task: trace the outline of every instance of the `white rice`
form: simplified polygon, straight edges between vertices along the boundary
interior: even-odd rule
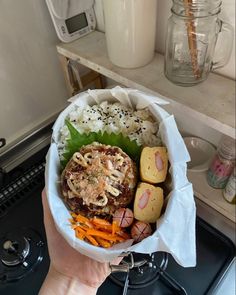
[[[135,111],[122,105],[119,103],[109,103],[106,101],[98,105],[80,107],[76,107],[76,109],[69,114],[67,118],[80,133],[85,133],[103,131],[109,133],[121,133],[125,136],[128,136],[132,140],[136,140],[138,145],[147,146],[156,146],[161,145],[161,140],[158,136],[158,123],[153,118],[149,110],[147,109]],[[58,145],[60,156],[63,152],[66,144],[66,140],[70,137],[69,131],[66,125],[61,128],[61,134],[59,146]]]

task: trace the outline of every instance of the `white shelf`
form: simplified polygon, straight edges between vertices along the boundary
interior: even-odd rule
[[[188,171],[188,178],[190,182],[192,182],[195,195],[198,198],[210,206],[229,219],[234,222],[236,222],[236,205],[231,204],[224,200],[223,196],[222,191],[221,189],[215,189],[209,186],[206,179],[206,172],[194,172]]]
[[[211,73],[206,81],[195,86],[191,87],[182,87],[175,85],[165,78],[163,71],[164,65],[163,55],[155,54],[153,60],[147,65],[143,67],[135,69],[123,69],[113,65],[110,61],[107,54],[105,35],[103,33],[95,31],[82,38],[70,43],[62,43],[57,46],[57,50],[60,54],[77,61],[81,64],[105,76],[114,80],[118,83],[128,87],[134,88],[162,96],[172,103],[173,107],[185,111],[192,117],[202,122],[208,126],[232,137],[235,138],[235,81],[215,74]]]
[[[174,109],[184,111],[190,116],[200,121],[204,124],[223,133],[235,138],[235,81],[215,74],[211,73],[206,81],[193,87],[181,87],[175,85],[165,78],[163,71],[164,65],[163,55],[156,54],[151,62],[147,65],[143,67],[135,69],[123,69],[113,65],[110,61],[107,54],[106,42],[104,34],[96,31],[71,43],[62,43],[57,46],[57,51],[64,56],[77,61],[81,64],[115,81],[119,84],[151,93],[155,95],[163,96],[166,100],[170,101]],[[196,197],[203,201],[226,217],[235,222],[235,206],[227,203],[223,198],[221,190],[212,189],[207,183],[206,178],[204,173],[188,173],[189,180],[193,183],[194,190]]]

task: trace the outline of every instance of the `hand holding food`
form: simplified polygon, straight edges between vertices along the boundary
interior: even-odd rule
[[[62,279],[64,282],[63,276],[69,279],[74,280],[70,285],[73,289],[77,287],[81,288],[81,283],[95,287],[99,287],[106,278],[110,273],[109,263],[101,263],[82,254],[78,251],[71,247],[58,231],[56,227],[52,216],[50,210],[47,198],[44,190],[42,193],[42,200],[44,212],[44,221],[47,238],[47,244],[50,256],[50,271],[54,270],[60,272],[60,282],[56,281],[54,276],[52,276],[54,280],[55,285],[61,287],[58,293],[56,291],[54,292],[49,288],[48,284],[44,284],[43,287],[44,292],[39,292],[46,295],[53,294],[68,294],[68,288],[69,284],[65,285],[61,284]],[[111,264],[118,264],[122,259],[118,258]],[[79,290],[75,291],[75,294],[77,294]],[[19,294],[21,292],[15,292]],[[80,288],[79,293],[80,293],[81,289]],[[84,294],[89,294],[85,292]]]
[[[118,104],[108,104],[104,102],[99,106],[94,106],[86,108],[79,120],[75,120],[75,112],[69,115],[70,121],[66,120],[66,127],[62,127],[62,133],[70,131],[67,139],[62,136],[62,141],[59,153],[64,167],[61,176],[61,191],[67,207],[72,211],[70,220],[71,226],[75,231],[76,237],[93,245],[107,248],[131,238],[130,232],[135,243],[152,234],[150,223],[155,223],[160,216],[163,203],[163,190],[148,183],[141,183],[136,187],[139,176],[136,167],[141,152],[140,165],[140,178],[151,183],[157,183],[165,180],[168,162],[166,148],[142,146],[158,142],[158,138],[153,134],[156,132],[155,125],[148,111],[139,111],[135,112]],[[125,119],[125,121],[116,120],[116,116]],[[91,130],[87,129],[90,124],[92,126]],[[115,131],[123,133],[109,133]],[[99,126],[100,130],[95,129]]]
[[[189,158],[173,117],[168,115],[158,104],[158,97],[155,104],[156,98],[133,89],[114,89],[112,90],[89,90],[74,97],[72,103],[60,114],[53,127],[52,141],[48,154],[45,173],[49,203],[52,214],[59,231],[72,247],[87,256],[102,262],[107,262],[124,252],[136,250],[147,254],[151,251],[162,251],[164,242],[166,252],[174,254],[184,264],[184,258],[187,254],[192,255],[194,251],[190,233],[194,231],[195,209],[192,188],[187,179],[185,165]],[[132,224],[126,227],[118,227],[122,230],[118,233],[116,229],[117,223],[112,221],[115,213],[119,209],[129,209],[134,212],[134,202],[137,186],[141,182],[146,183],[155,187],[160,186],[163,190],[166,204],[161,210],[161,215],[157,214],[155,221],[149,223],[152,230],[151,237],[146,241],[150,241],[150,246],[144,241],[136,246],[131,243],[139,243],[131,238],[131,229],[138,220],[134,217]],[[126,174],[123,182],[110,174],[110,167],[114,166],[112,157],[106,164],[102,161],[100,166],[99,159],[105,155],[98,156],[98,160],[93,159],[90,169],[90,155],[86,155],[86,147],[96,142],[101,145],[109,146],[113,149],[118,148],[130,158],[136,168],[136,180],[133,188],[125,189],[125,178],[132,175],[125,173],[126,165],[119,167],[119,172]],[[176,169],[170,169],[171,185],[170,189],[166,190],[167,178],[153,182],[149,177],[142,181],[142,174],[148,160],[140,160],[142,149],[145,153],[146,148],[157,149],[158,153],[154,153],[155,169],[161,172],[168,168],[169,164],[160,151],[164,149],[166,157],[170,154],[170,165],[174,162]],[[68,214],[73,213],[87,218],[90,223],[82,224]],[[140,200],[140,207],[148,208],[150,198],[146,198],[146,194]],[[177,224],[181,231],[172,235],[172,230]],[[183,246],[185,239],[190,246],[189,250]],[[99,225],[95,223],[95,218],[104,220]],[[94,238],[98,246],[90,245]],[[97,174],[98,167],[104,172],[102,177],[100,172]],[[129,202],[129,191],[134,191]],[[177,206],[182,202],[188,206]],[[100,247],[110,246],[107,250]],[[157,237],[161,243],[155,243]],[[98,179],[94,178],[95,174],[99,175]],[[62,175],[65,166],[67,171]],[[162,130],[158,130],[160,122]],[[182,189],[176,191],[177,186]],[[88,227],[92,220],[92,227]],[[178,148],[178,153],[173,152]],[[109,169],[109,175],[105,175]],[[158,181],[162,181],[159,185]]]

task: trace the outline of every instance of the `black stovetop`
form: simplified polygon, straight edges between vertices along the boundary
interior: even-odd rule
[[[6,176],[4,180],[4,185],[0,190],[0,241],[4,240],[9,232],[15,232],[26,231],[29,238],[29,242],[31,246],[36,238],[35,246],[40,253],[40,259],[37,260],[32,269],[27,265],[20,265],[24,274],[17,282],[10,278],[15,266],[6,266],[0,260],[0,295],[37,295],[48,271],[49,265],[49,259],[43,222],[43,213],[41,199],[41,192],[44,186],[44,160],[46,148]],[[196,231],[197,237],[197,266],[193,268],[184,268],[178,265],[171,256],[164,253],[155,253],[154,260],[158,266],[161,260],[165,257],[167,268],[154,273],[144,266],[143,273],[136,269],[130,271],[130,286],[128,290],[128,295],[155,294],[165,295],[170,294],[185,294],[196,295],[211,294],[214,289],[220,281],[231,262],[234,256],[235,250],[233,243],[221,233],[206,223],[202,220],[198,218]],[[123,289],[122,285],[125,279],[125,274],[119,273],[107,278],[103,285],[98,290],[98,295],[121,295]],[[146,258],[149,255],[136,255],[135,259]],[[146,276],[149,271],[150,275]]]

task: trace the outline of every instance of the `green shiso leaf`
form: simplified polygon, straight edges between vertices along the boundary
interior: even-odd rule
[[[102,144],[120,147],[123,151],[129,155],[134,161],[138,162],[140,157],[141,150],[141,146],[138,145],[135,140],[131,140],[127,137],[119,133],[119,134],[103,132],[99,131],[100,132],[91,132],[87,134],[84,133],[82,134],[75,128],[69,120],[65,120],[66,125],[70,133],[70,138],[67,140],[66,149],[62,156],[63,156],[63,160],[61,162],[63,169],[74,153],[78,151],[82,146],[90,144],[94,142],[98,142]]]

